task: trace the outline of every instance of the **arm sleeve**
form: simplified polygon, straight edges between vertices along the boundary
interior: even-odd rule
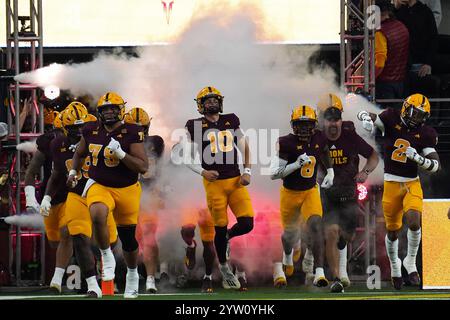
[[[289,162],[283,159],[282,159],[276,155],[271,159],[270,168],[271,180],[280,179],[284,178],[300,168],[300,164],[296,161],[290,164],[286,164]]]

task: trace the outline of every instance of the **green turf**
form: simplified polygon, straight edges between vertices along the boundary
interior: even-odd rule
[[[450,300],[450,290],[427,291],[409,288],[405,288],[400,291],[394,291],[387,287],[380,290],[369,290],[362,286],[353,286],[347,289],[345,293],[337,294],[333,294],[329,292],[329,288],[302,287],[290,287],[283,289],[278,289],[271,287],[250,288],[248,292],[241,292],[216,288],[214,294],[200,294],[198,289],[181,289],[176,292],[151,295],[143,294],[139,296],[138,300],[241,300],[294,300],[298,299],[303,300],[323,300],[359,300],[386,299],[393,300],[416,299],[445,299]],[[9,298],[17,297],[19,299],[67,300],[72,300],[87,299],[82,296],[73,296],[73,294],[56,296],[50,296],[44,292],[10,294]],[[124,297],[120,294],[119,295],[104,297],[105,300],[120,300]]]

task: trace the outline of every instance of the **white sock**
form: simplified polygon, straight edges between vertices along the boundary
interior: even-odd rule
[[[86,278],[86,282],[88,287],[88,290],[92,289],[94,286],[94,288],[98,287],[99,288],[98,282],[97,281],[96,276],[92,276],[88,278]]]
[[[317,267],[315,270],[315,278],[324,277],[325,277],[324,273],[324,269],[321,267]]]
[[[60,286],[61,286],[63,277],[65,273],[65,269],[57,267],[56,266],[55,271],[53,277],[51,281],[51,283],[54,283],[59,285]]]
[[[155,281],[155,277],[153,275],[148,275],[147,278],[146,282],[147,281]]]
[[[417,254],[419,247],[421,239],[421,231],[420,227],[417,231],[413,231],[409,229],[408,228],[407,235],[408,242],[407,255],[406,259],[404,261],[404,265],[408,273],[417,272],[416,261]]]
[[[110,259],[111,257],[114,258],[114,256],[110,247],[106,248],[108,249],[100,249],[101,255],[103,259]]]
[[[344,249],[340,250],[339,251],[339,275],[342,276],[346,276],[347,278],[347,246],[345,246]]]
[[[274,279],[280,277],[285,277],[281,262],[275,262],[273,268],[273,273]]]
[[[290,253],[291,254],[286,254],[284,250],[283,251],[283,264],[286,265],[293,265],[293,248]]]
[[[137,268],[135,268],[131,269],[127,267],[127,276],[138,277],[139,277],[138,273]]]
[[[212,275],[207,275],[205,274],[203,278],[203,279],[207,279],[212,280]]]
[[[160,265],[160,271],[161,275],[163,273],[169,274],[168,269],[168,264],[166,262],[162,262]]]
[[[385,243],[387,254],[389,258],[391,267],[391,276],[394,277],[401,277],[401,261],[398,257],[398,239],[394,241],[389,240],[388,236],[386,235],[385,239]]]
[[[314,259],[313,255],[310,249],[308,247],[305,252],[305,254],[304,259],[306,260],[313,261]]]

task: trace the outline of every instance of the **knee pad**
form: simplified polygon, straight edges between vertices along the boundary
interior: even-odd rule
[[[132,252],[138,249],[138,243],[135,237],[135,234],[136,226],[134,225],[130,226],[118,226],[117,228],[119,237],[122,243],[122,247],[123,251],[128,252]]]
[[[194,237],[195,235],[195,225],[191,224],[186,225],[182,226],[181,231],[181,235],[183,239],[186,243],[190,243]]]

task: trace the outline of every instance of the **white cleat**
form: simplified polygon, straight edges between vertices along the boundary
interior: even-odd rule
[[[50,284],[49,288],[53,291],[58,294],[61,294],[62,290],[61,285],[56,283],[50,283]]]
[[[224,266],[220,265],[220,271],[222,275],[223,281],[222,279],[222,284],[225,289],[240,289],[241,286],[239,281],[235,275],[232,272],[229,266],[227,264]]]
[[[126,284],[124,294],[124,298],[131,299],[137,298],[138,297],[139,283],[139,277],[138,273],[133,274],[132,272],[131,274],[127,272],[126,279]]]
[[[102,256],[102,281],[109,281],[114,280],[115,276],[116,261],[115,260],[113,256],[111,257],[105,258],[105,260]]]
[[[302,271],[306,274],[313,274],[314,272],[314,261],[315,260],[311,259],[305,255],[305,256],[302,262]]]
[[[349,287],[351,284],[351,282],[348,276],[349,275],[340,275],[340,277],[339,277],[341,281],[341,282],[344,287],[345,288]]]
[[[155,278],[153,277],[148,277],[146,281],[146,292],[152,293],[156,293],[157,291],[156,285],[155,282]]]
[[[97,284],[97,287],[88,288],[87,293],[87,297],[90,298],[102,298],[102,292],[99,286]]]

